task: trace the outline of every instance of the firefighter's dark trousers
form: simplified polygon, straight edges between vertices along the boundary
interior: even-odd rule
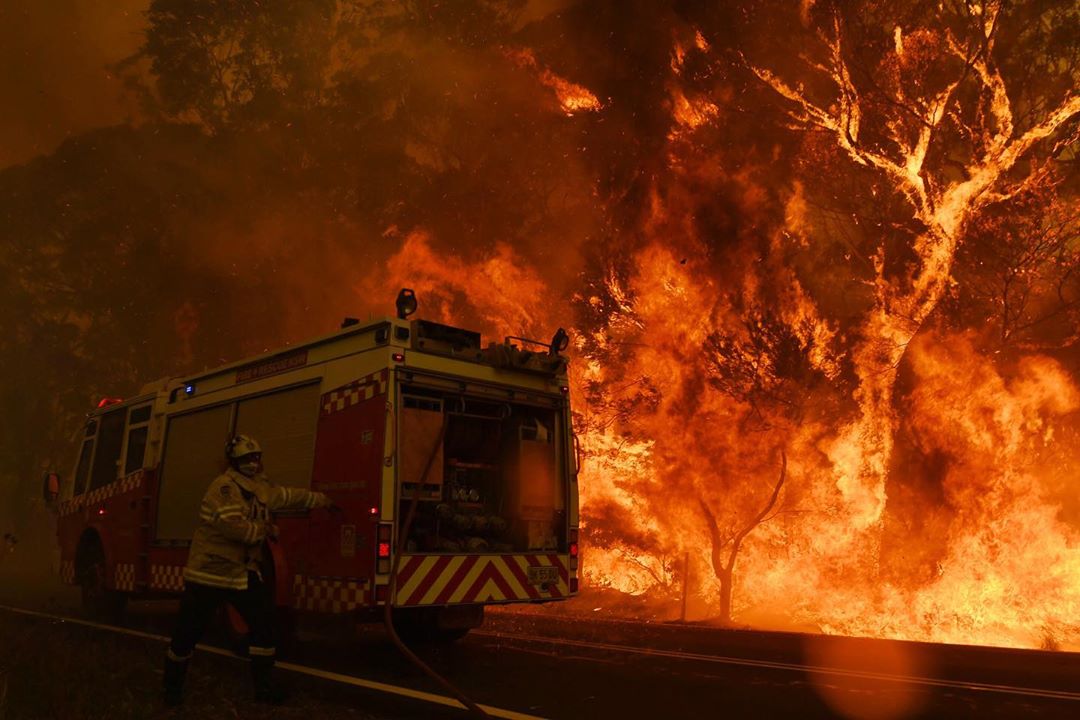
[[[218,608],[225,604],[231,604],[243,618],[249,628],[249,650],[257,695],[267,691],[270,681],[270,670],[274,664],[275,650],[274,605],[271,591],[254,572],[248,574],[248,588],[244,590],[228,590],[185,581],[185,589],[172,639],[168,648],[164,682],[167,696],[177,701],[181,692],[187,663]]]

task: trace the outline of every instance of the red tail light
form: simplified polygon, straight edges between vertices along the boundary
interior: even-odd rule
[[[579,549],[579,532],[578,528],[570,528],[568,536],[569,546],[569,562],[570,570],[576,572],[578,567]],[[572,582],[576,583],[576,579]]]
[[[393,353],[392,356],[393,361],[397,363],[403,363],[405,359],[405,355],[402,353]]]
[[[386,574],[390,572],[390,560],[392,552],[392,541],[393,525],[390,523],[379,523],[377,527],[377,538],[376,551],[377,555],[376,572],[379,574]]]

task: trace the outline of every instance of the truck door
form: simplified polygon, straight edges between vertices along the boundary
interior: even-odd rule
[[[321,513],[312,520],[311,551],[307,573],[311,586],[326,582],[328,578],[353,578],[350,594],[354,601],[361,597],[369,598],[375,558],[374,536],[380,513],[382,467],[387,424],[387,377],[384,371],[324,394],[320,413],[315,452],[314,488],[331,495],[341,509],[341,513]],[[310,607],[317,610],[329,608]]]

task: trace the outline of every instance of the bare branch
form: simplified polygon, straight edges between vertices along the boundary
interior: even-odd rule
[[[786,452],[781,449],[781,458],[782,462],[779,476],[768,501],[759,513],[736,534],[731,542],[731,547],[726,568],[729,573],[733,568],[742,542],[748,534],[761,523],[775,505],[786,478]]]
[[[703,498],[699,497],[699,504],[706,518],[706,525],[710,535],[711,557],[711,561],[714,571],[719,577],[725,570],[722,560],[722,550],[725,543],[721,537],[719,527],[715,516]]]
[[[808,99],[803,91],[795,89],[767,69],[747,64],[756,76],[797,107],[788,112],[794,120],[804,125],[808,124],[829,132],[833,135],[839,146],[850,158],[860,165],[878,168],[901,183],[901,187],[915,203],[918,193],[908,183],[904,168],[884,156],[858,144],[859,112],[857,97],[840,88],[844,101],[839,107],[840,115],[835,116]],[[830,78],[839,85],[843,82],[834,73],[830,73]],[[851,82],[845,68],[841,76]]]

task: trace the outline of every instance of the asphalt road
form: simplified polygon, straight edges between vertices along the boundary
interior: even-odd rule
[[[416,652],[477,702],[530,715],[564,720],[610,718],[913,718],[1080,718],[1080,654],[833,638],[810,635],[722,630],[696,626],[651,625],[609,621],[587,616],[567,618],[550,613],[491,612],[484,627],[453,646],[419,646]],[[299,665],[431,693],[446,693],[399,655],[382,628],[332,620],[301,623],[299,644],[284,651],[282,659]],[[378,708],[379,717],[464,717],[466,713],[358,687],[345,692],[334,690],[343,707]],[[144,632],[168,635],[174,604],[132,603],[123,626]],[[74,612],[75,593],[50,593],[52,613]],[[224,636],[207,639],[225,645]]]

